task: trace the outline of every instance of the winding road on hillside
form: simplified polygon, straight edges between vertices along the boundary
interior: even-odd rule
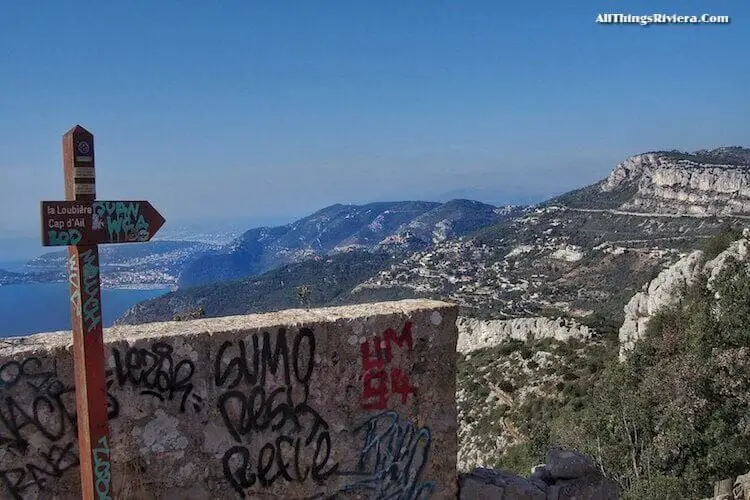
[[[750,220],[750,216],[746,215],[729,214],[719,215],[684,214],[671,214],[648,212],[636,212],[611,209],[596,209],[574,208],[573,207],[563,206],[565,209],[578,212],[593,213],[610,213],[616,215],[621,215],[643,217],[666,218],[680,218],[684,217],[697,218],[711,218],[715,217],[732,218]]]

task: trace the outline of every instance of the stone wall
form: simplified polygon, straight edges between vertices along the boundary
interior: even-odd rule
[[[209,498],[369,498],[438,499],[457,498],[457,423],[455,399],[456,307],[442,302],[411,300],[357,306],[117,327],[105,330],[108,396],[110,419],[111,484],[106,464],[102,464],[102,478],[114,498],[204,499]],[[4,340],[0,353],[0,498],[80,498],[70,333],[61,332]]]

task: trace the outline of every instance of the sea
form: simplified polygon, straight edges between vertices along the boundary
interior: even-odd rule
[[[71,326],[69,289],[67,283],[43,283],[41,284],[24,284],[0,286],[0,337],[8,337],[28,335],[34,333],[70,330]],[[160,296],[170,291],[168,288],[158,289],[134,289],[102,288],[102,319],[105,327],[111,326],[115,320],[138,302]],[[22,261],[0,261],[0,269],[11,271],[21,271],[26,260]]]

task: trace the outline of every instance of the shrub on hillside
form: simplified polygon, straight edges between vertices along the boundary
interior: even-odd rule
[[[701,247],[708,260],[712,259],[728,248],[731,243],[742,237],[742,228],[735,225],[725,224],[717,234],[707,239]]]
[[[699,282],[689,290],[679,306],[661,312],[651,319],[646,336],[638,342],[626,361],[608,366],[592,389],[576,396],[586,398],[583,405],[567,405],[552,422],[551,442],[590,453],[609,475],[623,486],[627,498],[693,498],[708,495],[713,481],[746,473],[750,466],[750,376],[745,368],[750,360],[750,277],[746,263],[729,262],[709,289],[705,281]],[[572,391],[565,385],[563,392]]]

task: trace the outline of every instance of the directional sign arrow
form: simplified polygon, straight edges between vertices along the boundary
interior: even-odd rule
[[[79,246],[118,243],[129,243],[149,241],[166,221],[148,201],[96,201],[45,201],[41,202],[42,230],[42,246]]]

